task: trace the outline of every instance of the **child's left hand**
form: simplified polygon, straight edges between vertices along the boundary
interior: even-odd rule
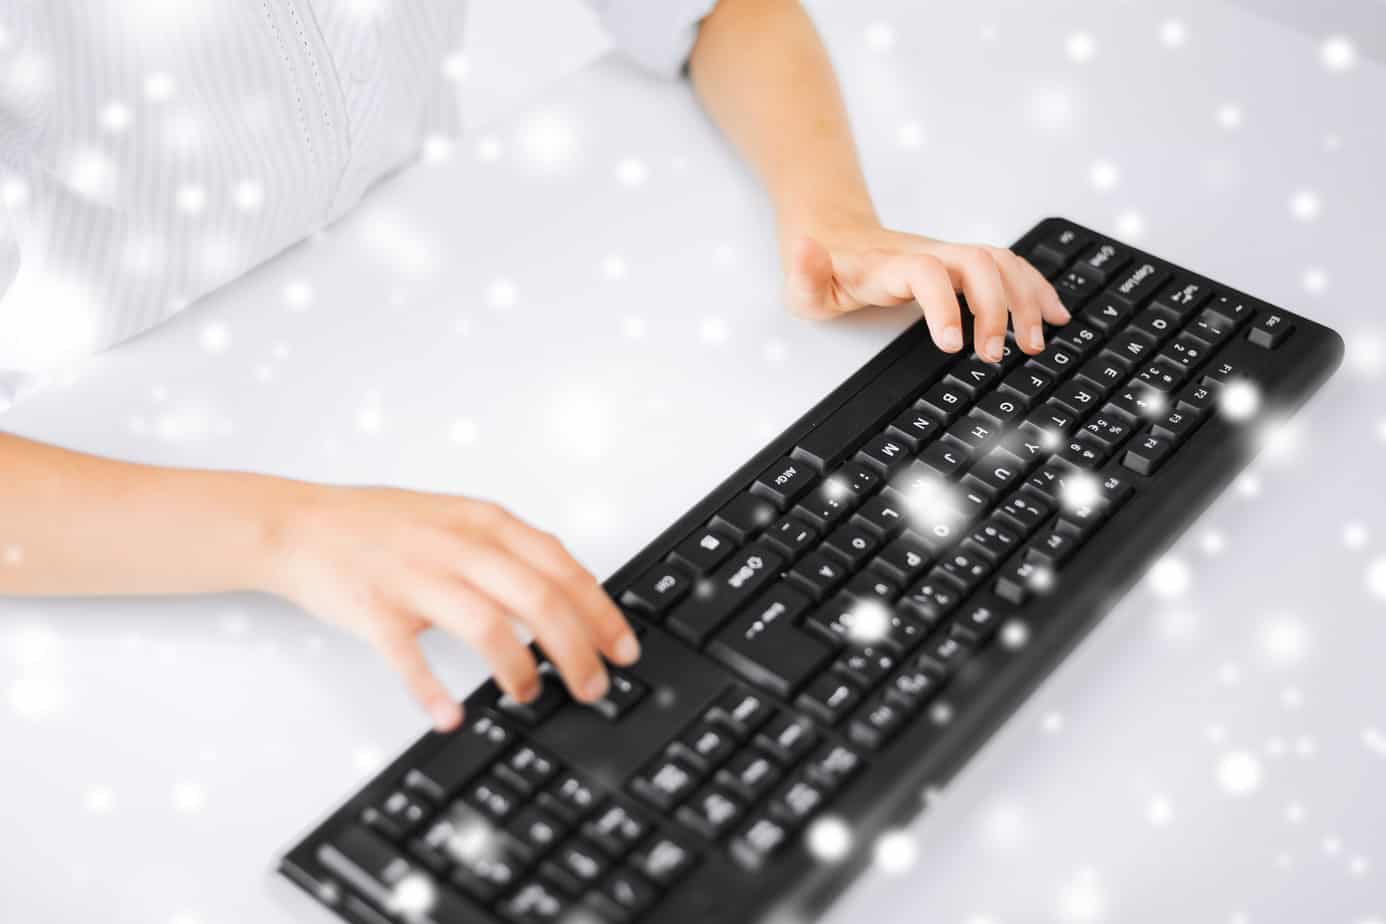
[[[1008,316],[1012,317],[1019,349],[1031,355],[1042,351],[1044,343],[1041,321],[1061,325],[1071,319],[1052,286],[1030,263],[1005,248],[951,243],[883,228],[874,221],[866,220],[804,235],[796,234],[785,239],[786,299],[791,310],[804,317],[822,320],[869,306],[892,306],[915,300],[921,305],[935,344],[948,353],[960,350],[963,342],[959,301],[955,293],[962,292],[974,317],[974,344],[979,356],[993,362],[1001,359]]]

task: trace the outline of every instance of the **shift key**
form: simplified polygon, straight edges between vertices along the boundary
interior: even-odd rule
[[[806,633],[795,624],[812,603],[808,597],[785,583],[772,588],[716,635],[708,647],[709,654],[751,682],[774,694],[787,698],[810,676],[818,672],[835,655],[835,651]]]
[[[778,576],[785,563],[784,558],[761,543],[753,543],[730,558],[710,577],[698,583],[690,597],[671,612],[667,624],[672,631],[692,644],[699,646],[728,619]]]

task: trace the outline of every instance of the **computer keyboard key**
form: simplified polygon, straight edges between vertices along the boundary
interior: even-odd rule
[[[992,424],[1003,429],[1022,417],[1029,407],[1020,396],[1007,391],[998,389],[990,392],[981,398],[973,409],[973,413],[979,415]]]
[[[957,362],[945,377],[945,382],[957,383],[971,395],[975,395],[986,389],[1001,377],[1001,372],[997,365],[983,360],[974,355]]]
[[[1040,240],[1032,249],[1031,256],[1063,267],[1070,263],[1088,244],[1091,239],[1073,228],[1063,227]]]
[[[826,797],[822,789],[806,779],[796,779],[788,783],[770,802],[768,806],[769,813],[783,822],[792,829],[803,826],[825,803]]]
[[[850,708],[856,704],[860,696],[855,687],[842,676],[824,672],[813,679],[795,701],[797,707],[828,725],[835,725]]]
[[[756,495],[748,492],[739,495],[719,510],[713,517],[712,524],[736,538],[740,542],[746,541],[756,532],[771,524],[779,514],[775,505]]]
[[[1173,449],[1173,444],[1167,439],[1150,434],[1139,437],[1128,449],[1123,457],[1122,464],[1127,468],[1141,475],[1151,476],[1162,464]]]
[[[1158,267],[1150,261],[1137,260],[1127,272],[1107,289],[1104,294],[1107,298],[1133,309],[1140,307],[1159,289],[1170,276],[1169,272]]]
[[[724,727],[705,718],[688,730],[670,746],[670,753],[682,758],[705,774],[711,771],[735,751],[737,743],[731,732]]]
[[[845,581],[849,569],[837,556],[821,549],[808,555],[790,570],[789,577],[795,581],[797,586],[815,600],[822,600]]]
[[[919,464],[927,467],[932,473],[949,478],[966,467],[970,457],[968,450],[956,444],[940,441],[936,441],[925,448],[918,457]]]
[[[971,394],[958,383],[940,382],[926,391],[914,407],[931,413],[944,425],[951,423],[971,403]]]
[[[530,805],[520,809],[506,825],[506,831],[533,854],[543,853],[555,844],[567,829],[567,825],[557,817],[534,805]]]
[[[649,828],[649,824],[618,803],[610,802],[592,816],[582,829],[582,833],[585,838],[598,846],[607,854],[614,857],[622,856],[644,837]]]
[[[1091,469],[1100,466],[1110,455],[1112,450],[1103,442],[1085,431],[1079,431],[1077,435],[1067,440],[1061,449],[1058,457],[1081,468]]]
[[[1151,388],[1142,382],[1138,382],[1113,394],[1103,409],[1108,413],[1115,412],[1126,417],[1130,422],[1149,421],[1157,418],[1168,410],[1170,401],[1164,392]]]
[[[873,749],[879,749],[885,746],[902,726],[908,715],[904,708],[894,702],[885,694],[880,694],[868,703],[864,708],[860,709],[848,727],[849,738],[855,743]]]
[[[1147,337],[1157,346],[1170,337],[1180,326],[1178,318],[1166,310],[1153,306],[1141,312],[1133,319],[1127,330],[1139,332]]]
[[[1066,507],[1056,525],[1055,529],[1075,537],[1079,543],[1092,535],[1107,517],[1107,506],[1104,500],[1093,503],[1077,504]]]
[[[1211,384],[1215,386],[1220,386],[1232,381],[1240,381],[1247,380],[1245,370],[1228,361],[1216,362],[1204,370],[1201,379],[1201,384]]]
[[[848,515],[857,502],[857,497],[843,487],[840,480],[825,482],[808,494],[793,511],[796,517],[809,523],[821,532],[831,529],[838,522]]]
[[[561,887],[573,897],[596,885],[611,863],[604,852],[596,846],[579,838],[560,846],[542,866],[541,871],[545,878]]]
[[[1181,333],[1174,341],[1166,346],[1158,355],[1157,359],[1170,362],[1176,364],[1184,369],[1186,374],[1206,359],[1208,348],[1203,341],[1188,333]]]
[[[526,796],[543,787],[558,771],[558,767],[554,760],[529,745],[521,745],[494,768],[497,776],[513,789]]]
[[[632,792],[662,811],[667,812],[691,793],[700,778],[700,773],[694,765],[680,757],[666,756],[659,759],[644,773],[636,776],[629,784]]]
[[[887,429],[887,433],[905,442],[911,449],[916,451],[925,443],[936,437],[941,431],[941,426],[937,419],[931,415],[912,408],[903,412],[894,419]]]
[[[716,774],[716,780],[747,802],[755,802],[771,788],[781,775],[778,766],[769,756],[754,748],[749,748],[736,753]]]
[[[1002,617],[1002,612],[998,604],[988,601],[969,604],[954,620],[950,627],[949,634],[969,646],[977,647],[985,643],[998,630]]]
[[[1171,312],[1181,321],[1186,319],[1203,306],[1212,296],[1212,290],[1207,284],[1186,278],[1177,278],[1154,299],[1154,304]]]
[[[817,734],[812,724],[806,719],[792,713],[783,712],[769,722],[756,737],[757,746],[767,752],[783,765],[797,764],[817,740]]]
[[[835,553],[855,572],[874,554],[880,543],[875,533],[852,523],[848,523],[838,528],[824,540],[823,548]]]
[[[1133,307],[1125,301],[1108,298],[1103,295],[1095,300],[1078,315],[1080,321],[1105,334],[1110,334],[1123,325],[1133,312]]]
[[[781,821],[765,816],[760,816],[751,821],[731,843],[731,852],[734,860],[745,869],[753,871],[758,870],[787,843],[790,831]]]
[[[1080,361],[1087,358],[1100,348],[1105,335],[1089,325],[1075,320],[1051,332],[1051,340],[1077,355]]]
[[[897,534],[905,524],[905,511],[888,497],[879,493],[865,502],[852,517],[851,523],[865,528],[882,541],[888,540]]]
[[[1248,333],[1247,339],[1255,345],[1267,349],[1274,349],[1291,334],[1294,328],[1292,323],[1283,314],[1276,312],[1261,312],[1257,316]]]
[[[886,545],[872,561],[869,567],[886,575],[901,585],[908,583],[924,572],[931,562],[932,554],[929,548],[917,534],[907,531]]]
[[[916,667],[927,672],[936,677],[942,678],[953,673],[971,653],[971,648],[958,637],[950,635],[930,642],[917,658]]]
[[[838,649],[850,645],[873,645],[901,653],[911,647],[922,637],[923,629],[918,624],[881,604],[859,601],[845,595],[839,595],[829,604],[810,614],[805,620],[804,627]]]
[[[834,664],[834,670],[847,677],[858,687],[865,690],[874,687],[897,663],[895,655],[885,650],[869,646],[864,648],[846,649]]]
[[[464,792],[463,798],[466,803],[479,810],[496,822],[503,822],[515,813],[521,798],[520,794],[497,778],[487,776],[470,786]]]
[[[497,701],[497,708],[508,717],[524,725],[534,726],[543,722],[561,706],[570,700],[560,678],[550,670],[545,670],[541,668],[539,675],[540,685],[538,694],[532,700],[521,702],[506,694],[502,694]]]
[[[1075,271],[1089,277],[1099,284],[1106,284],[1123,267],[1130,262],[1130,251],[1124,247],[1108,242],[1102,242],[1095,245],[1082,256],[1073,267]]]
[[[845,745],[829,743],[823,745],[804,766],[804,776],[818,785],[822,791],[829,794],[837,792],[855,777],[866,766],[863,758],[855,751]]]
[[[697,861],[692,851],[681,843],[666,836],[658,836],[634,853],[629,861],[632,866],[648,879],[665,888],[673,886],[693,868]]]
[[[572,773],[564,773],[541,794],[538,801],[540,807],[557,816],[569,824],[574,824],[589,813],[596,803],[596,795],[591,786]]]
[[[887,476],[911,460],[912,456],[911,447],[903,440],[891,434],[879,434],[871,439],[858,451],[856,458],[864,464],[870,465]]]
[[[1006,566],[998,577],[995,586],[996,595],[1012,605],[1020,606],[1027,602],[1033,595],[1047,591],[1052,585],[1054,578],[1052,570],[1037,562],[1021,560]]]
[[[1051,339],[1043,352],[1030,358],[1024,368],[1039,368],[1056,379],[1063,378],[1079,365],[1078,355],[1056,341]]]
[[[1032,411],[1024,421],[1043,434],[1049,434],[1062,437],[1070,434],[1077,428],[1079,416],[1051,399],[1043,405]]]
[[[1135,377],[1148,387],[1165,394],[1172,392],[1182,383],[1186,375],[1183,367],[1160,357],[1156,357],[1154,361],[1140,368]]]
[[[970,530],[962,546],[970,555],[981,558],[994,565],[1004,560],[1017,547],[1020,537],[1010,524],[1000,517],[994,516]]]
[[[832,650],[805,633],[795,622],[807,610],[811,602],[807,597],[785,584],[780,583],[714,637],[708,648],[709,654],[755,685],[782,697],[787,697],[832,657]]]
[[[1217,396],[1213,387],[1205,384],[1195,384],[1187,387],[1176,397],[1176,406],[1181,409],[1187,410],[1200,417],[1204,417],[1217,407]]]
[[[1027,408],[1034,406],[1054,384],[1054,377],[1042,369],[1027,366],[1023,366],[1014,370],[1006,376],[1002,383],[1002,388],[1018,397]]]
[[[420,766],[410,770],[405,779],[406,786],[425,795],[436,802],[442,802],[455,793],[470,779],[487,766],[504,751],[513,739],[512,733],[489,716],[482,715],[466,723],[463,728],[447,737],[441,747]]]
[[[613,873],[606,881],[599,892],[590,893],[584,900],[584,904],[600,918],[619,924],[631,921],[648,909],[658,899],[658,892],[646,879],[631,869],[620,869]]]
[[[513,894],[501,902],[497,909],[501,916],[513,924],[548,924],[562,920],[569,910],[569,900],[551,884],[536,880],[525,883]]]
[[[1129,368],[1145,360],[1154,350],[1156,343],[1154,339],[1144,332],[1129,327],[1117,334],[1104,350],[1102,355],[1111,355],[1120,360]]]
[[[631,608],[655,615],[661,614],[681,599],[692,587],[692,580],[676,566],[662,562],[651,569],[621,595],[621,602]]]
[[[708,579],[707,584],[672,610],[666,622],[671,631],[698,647],[728,619],[777,577],[786,560],[762,543],[756,543],[737,552]]]
[[[1014,494],[998,508],[998,513],[1006,523],[1016,530],[1022,537],[1027,536],[1037,528],[1053,511],[1053,503],[1029,491],[1022,491]]]
[[[817,481],[817,475],[806,464],[790,457],[784,457],[764,471],[751,487],[750,491],[772,502],[782,512],[791,505]]]
[[[718,785],[708,785],[678,809],[675,818],[686,826],[709,840],[719,840],[742,816],[746,807],[733,795]]]
[[[961,546],[940,559],[938,566],[943,572],[963,586],[965,593],[975,587],[989,574],[993,567],[989,559],[979,555],[974,555]]]
[[[733,688],[724,692],[707,712],[709,718],[722,724],[728,728],[740,739],[744,739],[753,733],[771,717],[772,709],[761,695],[742,689]]]
[[[1152,428],[1154,435],[1165,438],[1177,446],[1190,436],[1202,421],[1202,416],[1196,412],[1180,408],[1171,411],[1163,417],[1153,423]]]
[[[1207,306],[1207,310],[1212,312],[1234,329],[1238,328],[1250,318],[1255,312],[1253,305],[1250,301],[1239,296],[1226,293],[1219,293],[1213,297]]]
[[[1076,550],[1079,540],[1077,536],[1055,526],[1038,537],[1026,548],[1024,561],[1047,566],[1052,570],[1058,570],[1062,565]]]
[[[958,606],[963,595],[963,589],[951,578],[936,568],[923,580],[914,585],[901,597],[899,604],[909,615],[928,624],[934,624]]]
[[[644,698],[647,692],[644,684],[626,674],[612,671],[609,675],[609,683],[607,693],[600,699],[592,703],[590,706],[610,721],[617,721]]]
[[[784,556],[787,562],[794,562],[816,544],[820,534],[815,528],[800,518],[791,515],[780,519],[762,534],[762,540]]]
[[[1105,397],[1128,378],[1129,364],[1117,360],[1112,354],[1104,352],[1084,363],[1076,372],[1075,381],[1081,381]]]
[[[1070,313],[1077,313],[1088,299],[1094,295],[1098,288],[1098,284],[1093,278],[1071,270],[1061,275],[1053,285],[1061,301]]]
[[[705,527],[698,530],[680,542],[671,553],[672,560],[696,575],[703,575],[713,570],[730,556],[739,543],[727,534],[711,527]]]
[[[1113,450],[1128,438],[1133,431],[1131,426],[1124,417],[1119,417],[1100,412],[1089,418],[1081,430],[1099,441],[1109,450]]]
[[[362,819],[366,824],[389,837],[399,840],[404,838],[426,818],[431,810],[425,803],[401,790],[395,790],[377,804],[367,806],[362,813]]]

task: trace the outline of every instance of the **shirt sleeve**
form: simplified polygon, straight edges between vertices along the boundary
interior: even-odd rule
[[[621,50],[645,69],[668,79],[681,75],[696,40],[700,23],[716,6],[717,0],[586,0]]]

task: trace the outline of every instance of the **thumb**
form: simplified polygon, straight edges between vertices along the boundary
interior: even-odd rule
[[[831,296],[833,277],[833,267],[830,255],[825,247],[815,239],[805,236],[795,241],[790,249],[786,272],[786,301],[791,312],[814,320],[832,317],[839,313],[832,304]]]

